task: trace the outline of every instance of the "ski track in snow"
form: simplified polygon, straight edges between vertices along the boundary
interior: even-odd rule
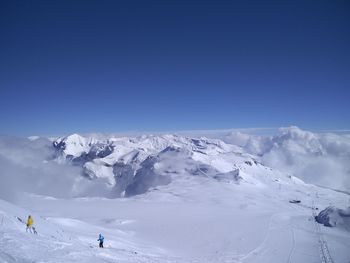
[[[333,259],[329,252],[327,241],[325,239],[324,235],[323,235],[319,224],[315,221],[315,226],[316,232],[318,236],[319,247],[320,253],[320,258],[322,263],[334,263]],[[312,214],[313,218],[315,218],[317,214],[315,212],[314,206],[313,208]]]

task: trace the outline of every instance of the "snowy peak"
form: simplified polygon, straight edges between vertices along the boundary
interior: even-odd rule
[[[241,147],[227,144],[217,139],[209,139],[204,137],[192,138],[175,135],[147,135],[135,137],[121,137],[104,138],[84,137],[76,134],[55,140],[54,146],[57,151],[57,160],[70,162],[75,165],[81,166],[83,175],[91,180],[104,180],[109,187],[113,196],[127,196],[144,193],[151,187],[168,184],[179,176],[200,176],[220,181],[222,180],[236,182],[243,178],[238,174],[241,167],[258,167],[255,159],[251,155],[243,153]]]
[[[61,157],[66,158],[72,160],[78,158],[82,158],[88,156],[88,159],[93,159],[96,157],[102,158],[107,156],[113,151],[113,147],[107,142],[103,141],[99,141],[92,137],[84,137],[77,134],[73,134],[66,137],[59,138],[53,142],[53,146],[58,152]],[[83,162],[83,159],[78,161]]]
[[[73,134],[71,135],[66,137],[60,138],[54,141],[53,144],[55,148],[61,150],[66,156],[70,155],[73,156],[77,156],[83,153],[88,151],[89,147],[87,139],[77,134]]]
[[[176,147],[198,152],[205,154],[217,154],[230,151],[241,152],[241,148],[231,145],[229,145],[220,140],[203,138],[197,139],[190,138],[173,135],[161,135],[157,136],[153,135],[147,135],[136,137],[125,137],[119,138],[113,137],[111,138],[99,139],[92,137],[85,137],[77,134],[73,134],[66,137],[59,138],[53,142],[53,145],[58,152],[60,156],[65,157],[71,160],[82,156],[88,154],[97,158],[104,158],[113,153],[116,159],[119,152],[119,156],[127,154],[132,151],[138,150],[150,154],[156,154],[162,151],[168,147]]]

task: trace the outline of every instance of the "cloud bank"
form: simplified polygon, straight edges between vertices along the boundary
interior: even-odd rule
[[[17,195],[23,192],[27,192],[58,197],[67,197],[93,195],[99,195],[105,191],[105,184],[94,182],[87,180],[81,176],[81,167],[72,166],[68,164],[62,164],[52,161],[47,161],[54,159],[55,152],[52,146],[52,142],[47,139],[41,138],[35,140],[31,140],[24,138],[0,136],[0,198],[12,201],[16,199]]]
[[[269,136],[264,136],[250,135],[238,132],[233,132],[229,133],[223,138],[226,142],[239,145],[251,154],[258,155],[263,163],[268,166],[290,173],[302,179],[306,182],[342,190],[350,191],[350,134],[320,133],[314,133],[302,130],[296,127],[279,128],[277,135]]]

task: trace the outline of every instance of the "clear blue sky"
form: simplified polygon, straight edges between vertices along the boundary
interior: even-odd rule
[[[276,127],[294,124],[306,129],[349,129],[350,123],[350,2],[345,0],[310,1],[306,0],[280,1],[125,1],[0,1],[0,134],[19,134],[24,135],[98,131],[103,132],[113,132],[133,130],[155,130],[216,129],[242,127]]]

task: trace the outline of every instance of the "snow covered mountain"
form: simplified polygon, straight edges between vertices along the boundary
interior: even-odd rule
[[[228,134],[220,139],[179,135],[145,135],[137,137],[70,135],[52,141],[42,138],[23,139],[8,137],[0,138],[0,198],[11,202],[0,200],[0,262],[170,262],[210,263],[241,262],[275,263],[280,262],[335,262],[348,263],[350,246],[348,209],[349,194],[306,183],[295,175],[299,175],[296,166],[309,169],[310,175],[319,176],[315,167],[325,167],[324,162],[330,159],[343,169],[343,162],[348,158],[347,137],[333,134],[315,134],[291,127],[271,136]],[[33,215],[38,236],[25,233],[25,226],[18,218],[25,219],[29,214]],[[97,249],[96,239],[99,233],[103,233],[106,239],[106,249]],[[338,181],[339,177],[327,176],[332,180]]]
[[[241,147],[225,143],[221,140],[202,138],[197,139],[174,135],[143,136],[132,138],[112,138],[101,140],[81,136],[75,134],[58,139],[52,143],[57,150],[57,158],[58,162],[67,161],[74,165],[83,166],[83,175],[92,180],[99,179],[104,179],[111,189],[111,196],[128,196],[145,193],[152,187],[168,184],[177,176],[198,176],[211,178],[217,180],[237,183],[241,180],[258,184],[261,180],[260,175],[272,170],[258,162],[252,155],[245,153]],[[277,177],[271,175],[271,180]]]
[[[221,136],[222,140],[203,137],[191,137],[175,135],[145,135],[136,137],[98,136],[82,136],[75,134],[55,140],[53,144],[56,150],[56,159],[60,162],[68,161],[74,165],[83,167],[83,174],[92,180],[97,179],[106,181],[110,188],[115,188],[111,196],[119,196],[129,192],[126,188],[139,184],[142,178],[141,174],[147,174],[149,186],[141,187],[135,193],[144,193],[150,186],[170,181],[170,174],[199,174],[218,178],[225,177],[225,173],[241,173],[243,168],[252,164],[261,168],[265,166],[298,177],[306,182],[344,190],[350,190],[350,165],[347,161],[350,157],[350,139],[349,135],[325,134],[318,134],[302,130],[296,127],[288,128],[281,128],[277,134],[272,136],[257,136],[239,133],[230,133],[225,136]],[[159,163],[165,163],[170,160],[165,166]],[[176,164],[183,166],[177,168]],[[203,169],[208,171],[203,174]]]

